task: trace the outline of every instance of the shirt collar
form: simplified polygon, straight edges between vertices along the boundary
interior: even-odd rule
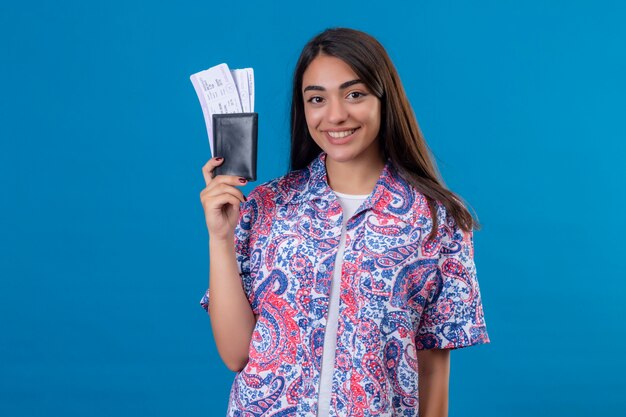
[[[419,194],[396,170],[391,160],[387,160],[373,191],[360,207],[356,213],[370,209],[385,215],[390,215],[410,224],[414,224],[417,218],[417,214],[414,208],[414,203]],[[320,200],[330,202],[337,199],[329,185],[325,162],[327,154],[322,152],[304,169],[299,172],[303,176],[299,175],[290,182],[289,192],[291,198],[286,198],[292,203],[301,203],[309,201]]]

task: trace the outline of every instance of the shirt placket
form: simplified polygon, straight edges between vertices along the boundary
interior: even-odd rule
[[[344,397],[344,392],[351,390],[350,384],[354,368],[354,357],[350,354],[351,350],[349,343],[352,338],[353,331],[348,333],[346,329],[344,334],[337,338],[337,344],[336,349],[340,354],[335,356],[333,376],[333,386],[332,390],[335,394],[338,402],[343,403],[343,408],[338,410],[338,415],[332,405],[329,411],[329,417],[334,417],[345,416],[349,406],[349,398]],[[348,274],[354,274],[354,270],[347,270],[347,262],[355,266],[358,262],[357,255],[353,248],[357,229],[354,225],[362,210],[358,210],[347,222],[346,226],[346,239],[342,258],[340,294],[351,293],[348,298],[358,304],[358,296],[355,292],[358,287],[354,282],[350,283],[350,280],[358,279],[353,276],[349,278]],[[343,321],[351,317],[346,312],[347,308],[358,309],[358,305],[347,305],[343,297],[339,298],[339,315]],[[351,328],[355,330],[358,325],[356,313],[352,317],[355,321],[351,323]],[[346,357],[341,357],[341,351],[345,353]],[[348,388],[341,388],[344,383]]]
[[[331,230],[332,232],[326,239],[330,240],[333,239],[339,242],[331,248],[332,253],[323,254],[319,251],[316,252],[316,256],[314,260],[315,264],[322,266],[321,261],[325,255],[335,257],[332,265],[324,270],[315,270],[326,275],[325,280],[329,284],[325,289],[326,300],[324,304],[323,316],[326,320],[321,321],[315,318],[313,311],[309,311],[309,318],[308,322],[310,327],[305,333],[307,336],[304,345],[308,352],[308,357],[314,361],[315,355],[312,350],[313,342],[309,336],[318,329],[323,328],[325,333],[326,321],[328,316],[330,288],[333,270],[337,261],[342,262],[343,266],[343,260],[338,260],[337,257],[342,228],[342,211],[338,201],[331,196],[326,198],[329,204],[329,209],[339,210],[339,215],[325,219],[317,219],[316,226],[324,230]],[[302,369],[303,375],[303,385],[301,391],[301,399],[298,404],[296,414],[300,417],[308,417],[315,416],[317,411],[318,397],[318,389],[320,378],[320,373],[312,362],[308,365],[304,364]],[[311,298],[317,297],[321,294],[314,293],[314,288],[311,288]],[[330,194],[333,191],[329,189]]]

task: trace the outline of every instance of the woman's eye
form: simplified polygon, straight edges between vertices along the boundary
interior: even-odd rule
[[[314,96],[310,98],[309,97],[308,102],[315,104],[318,104],[322,102],[323,100],[323,98],[318,96]]]
[[[365,94],[357,91],[355,91],[348,94],[348,97],[352,99],[357,99],[362,97],[366,95]]]

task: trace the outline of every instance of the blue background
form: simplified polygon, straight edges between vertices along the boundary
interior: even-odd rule
[[[450,416],[565,416],[616,415],[626,407],[624,298],[626,294],[624,197],[625,179],[626,9],[618,2],[541,1],[435,2],[311,1],[307,2],[114,1],[4,2],[0,9],[0,150],[0,280],[0,416],[156,416],[224,415],[232,377],[216,353],[208,318],[197,304],[208,282],[208,238],[199,196],[204,184],[200,169],[210,156],[202,114],[188,75],[225,61],[233,68],[251,66],[255,69],[260,130],[259,181],[285,174],[288,154],[288,106],[292,68],[305,41],[328,26],[349,26],[369,32],[385,45],[399,71],[419,121],[449,187],[463,196],[475,209],[484,228],[475,234],[476,260],[491,344],[452,353]]]

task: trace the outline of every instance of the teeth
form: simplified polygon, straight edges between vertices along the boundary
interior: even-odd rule
[[[329,136],[330,136],[334,138],[342,138],[347,136],[353,133],[356,129],[353,129],[351,130],[339,132],[332,132],[328,131]]]

